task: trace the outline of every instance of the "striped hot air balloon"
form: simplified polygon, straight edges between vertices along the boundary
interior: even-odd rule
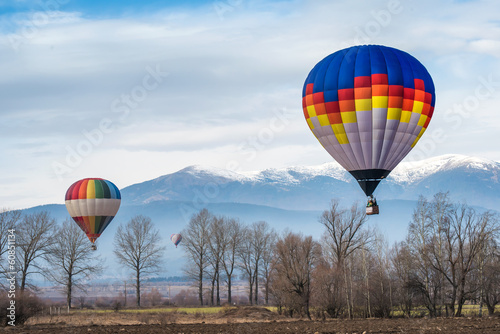
[[[173,242],[177,249],[177,245],[181,242],[182,238],[181,234],[172,234],[170,238],[172,242]]]
[[[355,178],[366,195],[371,197],[377,186],[410,151],[417,143],[426,130],[433,115],[435,103],[435,91],[432,79],[425,67],[416,59],[408,53],[393,48],[376,45],[364,45],[347,48],[334,53],[321,60],[310,72],[304,84],[302,98],[304,115],[310,129],[329,154]]]
[[[93,250],[95,248],[94,244],[96,240],[106,228],[113,219],[120,207],[121,197],[119,190],[112,182],[99,178],[86,178],[73,183],[66,192],[65,202],[68,212],[73,219],[84,232],[92,243]]]

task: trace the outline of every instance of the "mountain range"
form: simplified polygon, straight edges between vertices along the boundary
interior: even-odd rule
[[[279,231],[286,229],[311,235],[319,240],[323,230],[317,219],[333,199],[337,199],[346,207],[356,202],[364,206],[366,198],[353,177],[334,161],[317,166],[292,167],[251,172],[237,172],[205,166],[190,166],[176,172],[121,189],[122,201],[121,207],[113,222],[98,240],[99,248],[110,269],[108,274],[116,275],[116,265],[112,250],[112,241],[118,225],[124,224],[132,217],[138,214],[149,216],[153,221],[168,244],[166,258],[165,276],[181,275],[184,263],[182,245],[177,248],[170,244],[169,236],[183,229],[193,213],[205,207],[215,214],[236,217],[246,223],[263,220]],[[481,210],[485,209],[498,210],[496,203],[500,203],[500,163],[489,160],[459,155],[446,155],[415,162],[403,162],[380,184],[375,193],[380,207],[380,215],[369,217],[369,224],[384,234],[389,242],[402,240],[419,196],[423,195],[429,198],[438,192],[449,192],[452,201],[465,202]],[[59,221],[69,218],[64,204],[52,204],[26,209],[26,213],[46,209]]]

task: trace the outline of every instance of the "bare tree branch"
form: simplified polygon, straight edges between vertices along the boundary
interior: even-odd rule
[[[51,217],[47,211],[42,211],[33,214],[25,215],[16,230],[16,252],[21,278],[20,288],[23,292],[28,284],[27,278],[31,274],[38,273],[44,275],[48,274],[40,266],[39,261],[50,251],[50,247],[53,241],[54,229],[56,225],[56,221]]]
[[[135,274],[136,300],[137,307],[140,307],[140,288],[144,275],[158,273],[162,262],[163,253],[167,247],[161,245],[161,238],[158,230],[154,228],[154,225],[149,217],[139,215],[132,218],[125,226],[121,225],[119,226],[114,239],[114,253],[120,263],[131,270]]]
[[[48,277],[56,283],[62,286],[66,297],[67,306],[71,308],[72,297],[72,293],[75,288],[85,291],[85,282],[94,275],[102,271],[102,267],[94,253],[91,249],[89,241],[85,234],[81,230],[78,225],[67,219],[63,223],[58,232],[54,236],[45,258],[49,264],[49,269],[47,272]]]
[[[209,253],[210,249],[209,244],[209,233],[210,224],[214,217],[207,209],[202,209],[198,213],[193,215],[190,220],[187,227],[180,233],[183,235],[183,246],[186,250],[189,264],[185,271],[186,275],[194,280],[198,286],[198,298],[201,306],[203,303],[203,282],[205,271],[209,264]]]

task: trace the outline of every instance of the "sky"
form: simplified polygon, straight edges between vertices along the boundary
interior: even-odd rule
[[[422,139],[405,161],[416,161],[445,154],[461,154],[499,161],[500,97],[500,2],[493,0],[454,1],[450,0],[363,0],[341,1],[322,0],[260,1],[249,0],[195,1],[166,1],[0,0],[0,197],[0,208],[23,208],[52,203],[63,203],[66,190],[73,182],[86,177],[101,177],[112,181],[120,188],[174,172],[190,165],[202,165],[241,171],[321,164],[332,160],[309,130],[303,116],[301,97],[304,80],[314,65],[329,54],[350,46],[362,44],[379,44],[398,48],[415,56],[429,71],[436,87],[435,115]]]

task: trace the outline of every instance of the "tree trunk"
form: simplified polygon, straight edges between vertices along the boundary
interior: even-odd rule
[[[489,316],[493,316],[495,311],[495,305],[492,305],[488,303],[486,305],[488,310]]]
[[[255,305],[258,305],[258,265],[256,265],[255,272],[255,277],[254,275],[255,279]]]
[[[232,290],[231,283],[231,277],[232,276],[228,275],[228,279],[227,283],[228,289],[228,304],[231,305],[232,303],[232,293],[230,292],[232,292],[231,288]]]
[[[368,317],[371,318],[371,314],[370,295],[370,290],[369,279],[368,266],[366,260],[365,249],[364,247],[362,248],[363,264],[364,270],[365,280],[367,295],[367,309]]]
[[[458,304],[457,311],[455,316],[458,317],[462,316],[461,315],[462,309],[466,299],[465,292],[465,275],[461,278],[458,294]]]
[[[249,304],[252,305],[253,305],[253,299],[252,301],[253,293],[253,284],[251,274],[249,277]]]
[[[352,261],[349,266],[349,270],[350,288],[350,304],[352,309],[351,313],[351,317],[354,318],[354,300],[353,285],[352,268]]]
[[[127,285],[125,280],[124,285],[124,306],[126,309],[127,305]],[[170,299],[170,294],[169,297]]]
[[[140,307],[140,275],[139,271],[137,271],[136,278],[136,303],[137,307]]]
[[[465,292],[465,278],[462,278],[459,290],[458,301],[458,305],[457,310],[455,315],[456,317],[460,317],[462,312],[462,309],[466,299]]]
[[[21,272],[22,274],[20,287],[20,291],[23,292],[24,292],[25,288],[26,280],[26,272],[24,271]]]
[[[482,308],[483,310],[483,289],[481,284],[480,296],[479,307],[479,317],[482,317],[483,315]]]
[[[269,279],[268,275],[266,275],[265,290],[266,290],[265,293],[265,304],[268,305],[269,303]]]
[[[452,315],[455,316],[455,305],[457,293],[457,288],[454,286],[452,286],[452,292],[450,304],[450,310]]]
[[[211,299],[210,302],[213,307],[214,305],[214,299],[215,285],[216,275],[215,272],[211,282],[211,288],[210,295]]]
[[[310,297],[310,276],[308,273],[308,279],[306,287],[307,290],[305,295],[306,299],[306,313],[309,320],[312,320],[309,309]]]
[[[484,271],[483,273],[484,265],[484,259],[483,252],[481,252],[480,269],[480,292],[479,313],[479,317],[482,317],[483,315],[482,308],[483,310],[484,291]]]
[[[390,306],[391,314],[393,309],[393,305],[392,288],[392,281],[393,280],[389,279],[389,294],[390,302]]]
[[[216,287],[217,291],[216,292],[216,305],[219,306],[220,306],[220,281],[219,274],[217,271]]]
[[[203,306],[203,272],[204,271],[200,270],[199,275],[199,283],[198,290],[200,306]]]
[[[306,297],[306,307],[305,305],[306,310],[306,314],[309,320],[312,320],[309,309],[309,299],[310,298]]]
[[[344,275],[344,279],[346,299],[347,304],[348,316],[350,320],[351,318],[351,309],[350,305],[349,292],[348,283],[346,266],[344,261],[342,268]]]
[[[68,308],[71,308],[72,292],[72,279],[71,275],[68,276],[67,287],[67,304]]]
[[[456,314],[455,312],[455,317],[461,317],[463,303],[459,303],[457,309]]]

